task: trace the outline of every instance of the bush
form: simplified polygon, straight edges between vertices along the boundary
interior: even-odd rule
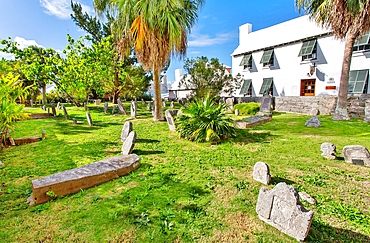
[[[260,104],[258,103],[252,102],[248,102],[250,103],[243,103],[234,105],[233,109],[233,113],[237,108],[239,110],[239,114],[242,115],[255,115],[260,109]]]
[[[206,141],[217,142],[221,141],[221,140],[231,136],[235,136],[235,129],[232,125],[232,119],[225,114],[227,108],[227,104],[223,103],[217,104],[208,97],[203,100],[199,99],[195,99],[194,101],[189,103],[188,106],[182,109],[182,114],[177,117],[176,122],[177,130],[179,133],[180,137],[193,141],[202,142]]]

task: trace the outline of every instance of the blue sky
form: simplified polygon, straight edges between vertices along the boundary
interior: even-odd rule
[[[246,23],[251,23],[254,31],[285,21],[298,17],[299,15],[294,6],[294,0],[231,0],[227,1],[217,0],[206,0],[204,5],[199,14],[199,18],[197,23],[192,30],[188,40],[188,44],[187,57],[205,56],[209,58],[215,57],[225,64],[231,67],[231,59],[230,55],[238,45],[239,39],[238,34],[239,26]],[[86,34],[78,28],[69,17],[71,12],[70,7],[70,0],[3,0],[0,10],[0,39],[5,39],[9,36],[24,46],[37,44],[46,47],[50,47],[57,50],[63,50],[67,43],[66,35],[69,34],[74,38]],[[183,62],[173,59],[167,74],[169,82],[174,81],[174,70],[183,67]],[[93,0],[78,0],[82,5],[84,10],[91,14],[95,14],[92,5]],[[0,57],[5,55],[0,53]]]

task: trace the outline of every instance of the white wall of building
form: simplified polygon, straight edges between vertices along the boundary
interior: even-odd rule
[[[344,41],[337,40],[330,34],[330,30],[324,29],[311,22],[306,15],[265,29],[254,32],[250,32],[251,28],[250,24],[241,26],[239,38],[241,42],[232,54],[232,69],[234,77],[239,73],[246,79],[252,79],[252,96],[262,96],[259,93],[264,78],[273,78],[274,88],[274,96],[300,96],[301,84],[301,79],[316,79],[315,96],[326,95],[337,95],[338,91],[342,65],[344,48]],[[302,58],[298,56],[304,40],[317,36],[317,59],[310,61],[302,61]],[[355,52],[352,59],[351,70],[370,69],[370,54],[366,56],[363,52]],[[264,67],[260,63],[264,50],[274,47],[274,67]],[[240,64],[245,53],[249,53],[252,52],[253,63],[251,70],[245,70]],[[315,66],[315,71],[311,76],[310,72],[310,66]],[[327,90],[326,86],[336,86],[336,90]],[[237,90],[234,96],[241,96]]]

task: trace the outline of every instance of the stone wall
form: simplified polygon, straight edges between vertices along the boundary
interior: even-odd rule
[[[273,102],[272,104],[275,111],[286,112],[291,112],[303,114],[310,114],[310,112],[313,108],[317,108],[321,114],[325,115],[329,115],[333,114],[335,109],[337,100],[337,96],[314,96],[310,97],[298,96],[287,96],[283,97],[273,97]],[[370,100],[370,94],[363,94],[359,95],[348,95],[348,112],[350,117],[355,118],[359,118],[363,119],[365,115],[365,104],[367,100]],[[235,103],[242,103],[255,102],[260,103],[262,97],[235,97]]]

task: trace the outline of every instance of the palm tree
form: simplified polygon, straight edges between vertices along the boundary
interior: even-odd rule
[[[335,112],[333,116],[333,120],[349,120],[347,109],[347,103],[348,83],[352,54],[353,46],[356,39],[370,30],[370,17],[369,13],[370,9],[370,5],[369,0],[294,0],[299,11],[303,11],[311,15],[310,16],[324,27],[330,27],[335,35],[338,39],[345,39],[345,46],[344,53],[337,104]]]
[[[181,58],[185,57],[187,45],[187,37],[198,16],[198,10],[205,0],[94,0],[94,6],[98,14],[109,11],[116,15],[116,20],[113,26],[113,32],[120,38],[119,45],[120,51],[123,56],[129,53],[132,46],[138,59],[142,64],[145,70],[151,70],[153,74],[155,111],[154,120],[163,120],[160,84],[160,72],[170,58],[175,56]]]

